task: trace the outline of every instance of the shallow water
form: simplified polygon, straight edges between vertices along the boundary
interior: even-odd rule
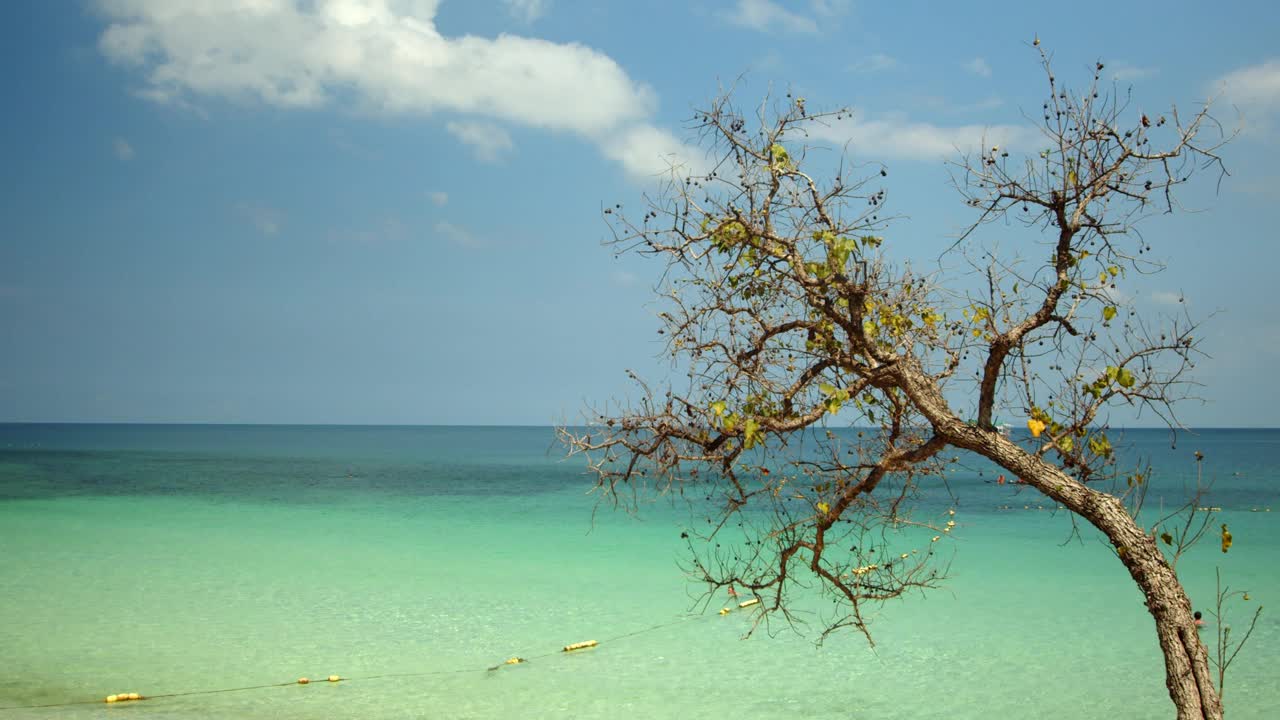
[[[0,707],[92,700],[123,690],[152,695],[274,683],[339,674],[352,681],[148,700],[120,710],[158,717],[578,717],[918,718],[929,717],[1163,718],[1172,715],[1151,622],[1126,572],[1093,536],[1067,543],[1068,522],[1047,510],[1019,509],[1031,498],[966,471],[951,479],[959,501],[951,578],[944,589],[884,606],[874,614],[875,649],[850,632],[815,647],[818,625],[802,636],[779,624],[744,640],[749,614],[717,615],[723,596],[707,607],[679,569],[687,507],[658,503],[638,515],[596,513],[579,465],[559,461],[546,428],[290,428],[167,426],[0,426],[0,642],[7,670],[0,677]],[[1153,457],[1165,487],[1177,487],[1193,473],[1192,449],[1203,450],[1210,474],[1220,476],[1215,500],[1237,541],[1224,556],[1210,537],[1181,562],[1180,574],[1201,606],[1212,599],[1215,567],[1253,599],[1232,606],[1233,618],[1280,597],[1272,550],[1280,539],[1278,431],[1216,431],[1185,439],[1172,452],[1163,433],[1133,433],[1138,450]],[[1280,656],[1280,615],[1267,612],[1228,676],[1226,699],[1232,718],[1270,718],[1280,700],[1273,673]],[[102,704],[4,711],[0,717],[98,717]],[[556,653],[563,644],[598,638],[600,647],[572,654]],[[533,659],[528,664],[484,671],[514,654]]]

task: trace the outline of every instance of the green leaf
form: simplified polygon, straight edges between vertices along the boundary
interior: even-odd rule
[[[1097,434],[1090,437],[1088,445],[1091,452],[1099,456],[1108,457],[1112,454],[1113,450],[1108,438],[1105,435]]]
[[[1117,314],[1117,308],[1113,306],[1107,306],[1103,308],[1102,316],[1103,315],[1104,322],[1108,322],[1115,318]]]
[[[725,413],[726,407],[725,401],[717,401],[710,404],[710,410],[717,416],[723,417]]]
[[[1122,368],[1117,372],[1116,381],[1122,388],[1131,388],[1135,385],[1136,379],[1134,375],[1126,368]]]
[[[791,164],[788,152],[784,146],[775,143],[770,146],[771,162],[771,167],[777,170],[790,170]]]

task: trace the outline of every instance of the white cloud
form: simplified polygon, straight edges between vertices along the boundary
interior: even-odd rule
[[[817,23],[812,19],[792,12],[769,0],[738,0],[736,7],[722,12],[722,16],[732,24],[763,32],[772,32],[816,33],[818,29]]]
[[[448,192],[438,191],[429,191],[427,195],[433,204],[438,207],[443,207],[448,203],[449,197]]]
[[[428,115],[443,111],[499,122],[572,133],[607,148],[619,133],[657,131],[648,122],[656,107],[656,95],[648,85],[634,81],[610,56],[585,46],[503,34],[495,38],[443,36],[435,26],[437,0],[96,0],[97,8],[109,23],[98,41],[101,52],[113,62],[136,69],[144,79],[139,94],[158,103],[186,104],[205,97],[293,108],[316,108],[339,102],[382,114]]]
[[[1151,294],[1151,300],[1157,304],[1166,305],[1175,305],[1183,302],[1184,298],[1181,294],[1167,291],[1156,291]]]
[[[881,53],[876,53],[860,60],[852,65],[849,69],[854,72],[863,73],[869,73],[882,72],[896,67],[898,63],[896,59],[888,55]]]
[[[853,117],[809,128],[811,137],[842,146],[846,144],[860,156],[869,160],[893,158],[931,161],[952,158],[960,153],[992,145],[997,145],[1014,150],[1027,150],[1036,146],[1041,133],[1030,126],[972,124],[953,126],[942,126],[924,122],[912,122],[901,116],[887,116],[882,118],[863,120]]]
[[[982,57],[977,57],[964,64],[964,68],[968,71],[976,75],[983,77],[991,77],[992,70],[988,63]]]
[[[613,143],[603,148],[606,155],[622,164],[627,171],[636,177],[657,178],[669,176],[673,171],[681,176],[706,174],[709,166],[702,150],[685,145],[669,132],[650,126],[638,126],[618,135]]]
[[[1274,115],[1280,112],[1280,59],[1272,59],[1261,64],[1241,68],[1224,75],[1215,82],[1212,92],[1221,95],[1226,102],[1238,108],[1243,116],[1246,130],[1264,130],[1269,127]]]
[[[510,14],[517,19],[527,23],[532,23],[544,15],[549,10],[550,0],[503,0]]]
[[[497,162],[503,154],[514,147],[511,137],[503,128],[493,123],[480,121],[470,121],[466,122],[447,122],[446,129],[460,141],[472,147],[478,159],[484,162]]]
[[[118,137],[113,140],[113,150],[118,159],[125,161],[132,160],[136,154],[135,150],[131,144],[123,138]]]
[[[1238,69],[1220,78],[1219,83],[1236,103],[1272,107],[1280,106],[1280,59],[1273,59],[1262,64]]]
[[[1158,68],[1137,66],[1121,61],[1106,62],[1104,70],[1109,71],[1111,79],[1116,82],[1134,82],[1153,77],[1159,73]]]
[[[445,221],[436,222],[435,231],[449,241],[460,246],[473,248],[482,246],[483,243],[478,239],[467,229]]]

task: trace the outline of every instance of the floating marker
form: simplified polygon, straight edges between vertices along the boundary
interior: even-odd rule
[[[590,640],[563,646],[563,652],[570,652],[594,647],[598,645],[598,641],[594,640]]]
[[[519,664],[527,662],[524,658],[518,657],[512,657],[503,663],[507,665],[512,665]]]
[[[304,685],[309,683],[311,681],[306,677],[302,677],[297,680],[297,684]]]
[[[112,695],[106,696],[105,701],[107,703],[114,703],[118,701],[118,695]]]
[[[738,608],[745,608],[760,603],[760,598],[754,598],[749,600],[744,601],[738,604]]]
[[[727,608],[722,608],[718,611],[721,616],[726,615],[730,613],[730,609],[726,607]]]
[[[135,693],[120,693],[107,696],[104,700],[107,703],[115,703],[122,702],[143,700],[145,697],[138,693],[134,692]]]
[[[327,681],[333,683],[339,682],[343,679],[338,675],[331,675],[327,677]]]

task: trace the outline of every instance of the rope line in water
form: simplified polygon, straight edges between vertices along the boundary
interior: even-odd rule
[[[528,657],[514,657],[493,667],[392,673],[346,677],[334,675],[313,682],[336,684],[342,682],[396,678],[437,676],[492,672],[508,665],[521,664],[611,643],[685,623],[692,620],[707,619],[716,615],[687,615],[678,619],[606,638],[601,641],[588,641],[566,645],[562,649]],[[139,701],[248,691],[311,684],[312,680],[305,677],[293,681],[237,687],[187,691],[150,695],[125,693],[109,696],[105,699],[68,701],[56,703],[21,705],[0,707],[0,712],[16,710],[53,708],[110,703],[130,703]],[[758,599],[737,603],[738,608],[745,608],[758,603]],[[718,612],[720,616],[728,614],[730,608],[725,608]]]

